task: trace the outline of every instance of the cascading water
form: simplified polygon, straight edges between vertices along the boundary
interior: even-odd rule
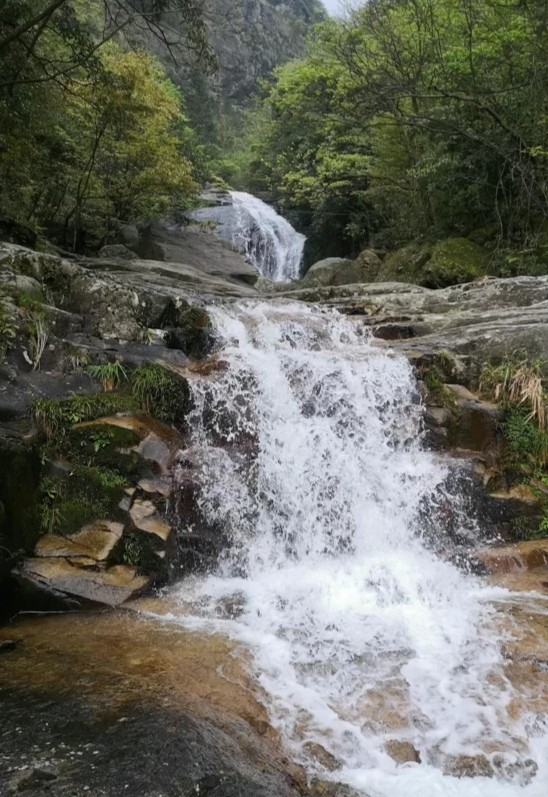
[[[445,491],[446,469],[420,445],[421,409],[412,370],[405,359],[375,347],[357,324],[336,314],[292,304],[244,304],[211,310],[225,344],[219,356],[228,367],[194,382],[194,453],[202,463],[201,512],[207,521],[223,524],[231,543],[215,574],[187,579],[176,590],[181,609],[176,621],[236,638],[252,650],[258,681],[266,694],[273,723],[279,729],[293,757],[313,771],[376,797],[546,795],[547,776],[540,719],[526,715],[509,720],[512,689],[505,676],[495,629],[496,605],[503,592],[483,586],[431,551],[425,540],[426,519],[441,526],[450,498]],[[457,778],[445,774],[460,757],[487,756],[496,777]],[[387,753],[386,744],[396,740],[413,746],[423,762],[398,766]]]
[[[299,278],[305,242],[305,236],[297,232],[288,221],[281,216],[271,207],[258,198],[248,193],[232,191],[230,192],[237,217],[237,227],[234,237],[234,243],[245,252],[247,258],[260,273],[273,282],[290,281]]]

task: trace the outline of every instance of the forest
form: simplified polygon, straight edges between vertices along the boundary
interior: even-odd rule
[[[548,162],[548,6],[541,0],[370,0],[342,19],[327,18],[318,0],[236,2],[230,10],[218,0],[63,0],[34,2],[6,0],[0,19],[0,215],[34,229],[68,248],[82,250],[106,239],[111,218],[139,223],[187,209],[200,185],[213,181],[272,198],[298,228],[310,235],[309,256],[355,255],[367,245],[387,252],[404,247],[420,260],[420,246],[449,238],[469,241],[468,260],[489,252],[489,271],[502,277],[520,273],[544,273],[548,264]]]

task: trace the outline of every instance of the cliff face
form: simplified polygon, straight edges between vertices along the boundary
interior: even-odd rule
[[[233,0],[229,3],[224,0],[204,0],[203,5],[207,28],[208,39],[217,60],[218,68],[208,76],[203,64],[190,51],[177,53],[176,64],[168,48],[155,39],[135,30],[130,37],[151,49],[164,63],[174,81],[180,85],[184,93],[186,110],[191,123],[201,140],[225,149],[227,128],[251,102],[259,87],[260,82],[268,77],[275,68],[303,54],[307,35],[312,25],[319,23],[327,17],[323,4],[318,0]],[[179,19],[173,16],[163,20],[167,37],[173,38],[170,33],[183,27]]]

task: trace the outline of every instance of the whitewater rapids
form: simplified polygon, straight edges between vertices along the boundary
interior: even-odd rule
[[[457,496],[447,491],[447,467],[422,446],[422,410],[416,381],[407,359],[376,346],[356,322],[332,312],[294,304],[252,302],[210,309],[223,345],[218,357],[227,365],[214,376],[194,379],[193,448],[202,463],[201,511],[209,521],[221,524],[232,541],[215,574],[187,579],[176,588],[180,611],[172,619],[189,627],[224,634],[245,644],[252,653],[256,677],[265,694],[273,726],[278,728],[293,758],[313,774],[347,784],[372,797],[544,797],[548,791],[548,763],[545,720],[526,713],[510,719],[513,688],[505,676],[496,616],[504,593],[463,572],[433,551],[431,527],[438,525],[440,537],[448,505],[469,538],[475,534],[475,519],[467,516]],[[496,776],[455,778],[446,772],[459,756],[487,758]],[[388,741],[407,741],[420,755],[421,763],[396,764],[385,750]]]

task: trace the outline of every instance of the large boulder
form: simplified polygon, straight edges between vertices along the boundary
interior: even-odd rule
[[[314,287],[329,286],[338,286],[357,283],[367,283],[375,281],[377,275],[382,265],[382,261],[373,250],[364,250],[356,260],[341,258],[327,258],[314,264],[309,270],[302,281],[303,285]]]
[[[317,262],[311,266],[302,280],[303,285],[310,286],[326,286],[333,285],[338,273],[344,268],[352,267],[353,261],[348,259],[336,257],[330,257]],[[345,284],[339,282],[336,284]]]
[[[412,242],[387,256],[375,277],[375,281],[382,282],[396,281],[413,283],[430,288],[441,288],[451,285],[470,282],[486,273],[489,266],[489,252],[482,246],[466,238],[448,238],[435,244],[420,245]]]

